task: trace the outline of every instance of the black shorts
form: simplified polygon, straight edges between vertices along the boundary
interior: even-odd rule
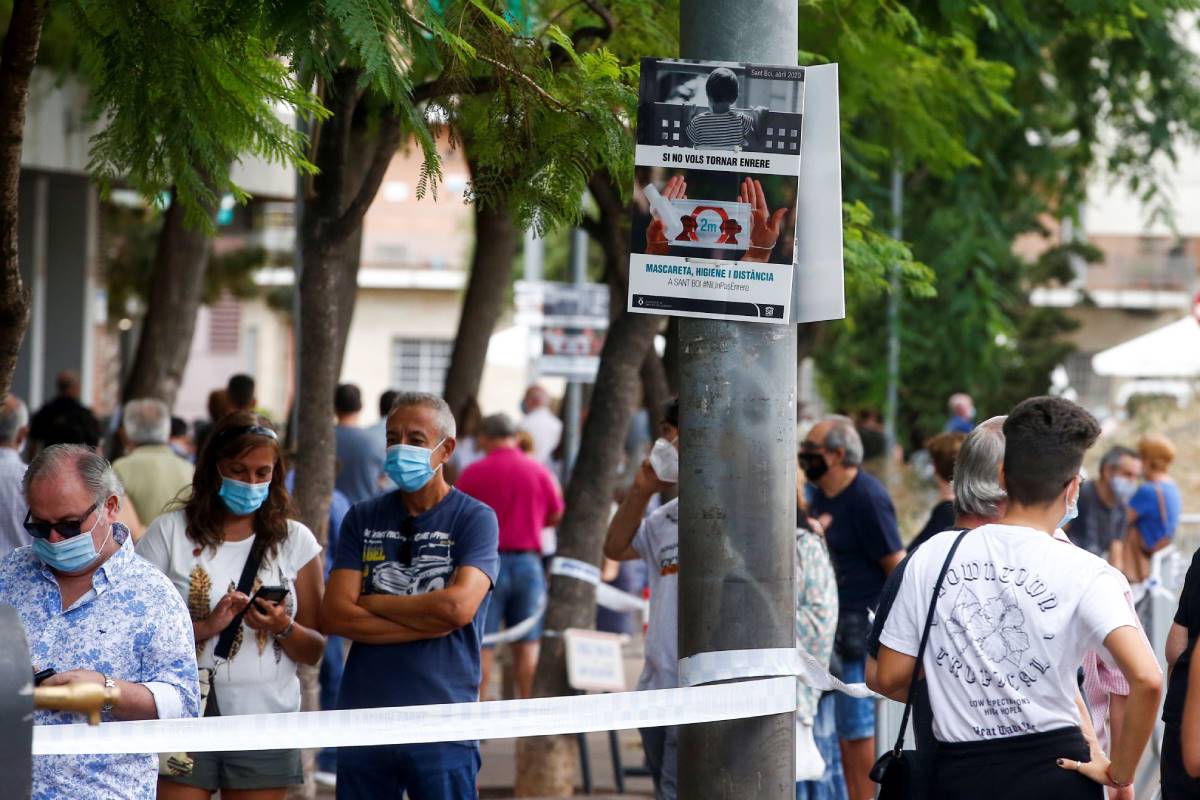
[[[1056,764],[1059,758],[1087,761],[1090,757],[1089,749],[1079,729],[1073,727],[1053,731],[975,742],[938,744],[935,758],[932,798],[938,800],[1104,800],[1104,788],[1080,773],[1063,769]]]
[[[195,763],[193,773],[188,776],[162,776],[166,780],[213,791],[221,789],[267,789],[302,784],[304,780],[299,749],[219,752],[199,752],[190,754]]]

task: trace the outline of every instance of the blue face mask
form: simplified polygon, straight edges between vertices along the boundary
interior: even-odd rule
[[[387,449],[384,470],[388,477],[404,492],[409,493],[417,491],[425,487],[441,467],[433,468],[431,462],[433,452],[438,449],[445,439],[430,449],[404,444],[395,445]]]
[[[268,497],[270,488],[270,481],[252,484],[239,481],[223,476],[219,494],[230,512],[238,516],[245,516],[256,512],[262,505]]]
[[[91,530],[58,542],[51,542],[47,539],[34,538],[32,545],[35,554],[45,565],[58,572],[71,573],[82,571],[94,562],[100,556],[93,542],[92,535],[102,515],[98,509],[97,519]],[[109,533],[100,549],[104,548],[112,534],[111,525]]]

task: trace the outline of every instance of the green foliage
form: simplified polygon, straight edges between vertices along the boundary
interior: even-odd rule
[[[1107,0],[1063,4],[1018,2],[868,4],[850,1],[811,3],[819,27],[801,26],[802,37],[821,43],[821,54],[841,62],[843,123],[847,156],[846,195],[882,212],[889,206],[887,176],[895,153],[904,159],[904,237],[915,255],[936,273],[937,297],[907,299],[901,305],[901,424],[913,445],[943,424],[945,398],[954,391],[972,391],[982,415],[1001,413],[1022,397],[1046,391],[1050,372],[1071,350],[1061,336],[1075,326],[1060,310],[1029,307],[1031,286],[1070,279],[1070,257],[1095,260],[1100,254],[1080,242],[1052,249],[1035,262],[1024,261],[1012,248],[1020,235],[1042,233],[1047,219],[1076,217],[1089,179],[1100,171],[1127,182],[1160,214],[1167,213],[1158,197],[1159,171],[1173,162],[1176,148],[1200,131],[1200,91],[1196,59],[1184,41],[1186,16],[1195,2],[1137,3]],[[886,380],[886,316],[881,304],[848,292],[849,321],[831,326],[818,355],[829,399],[839,408],[882,407]]]

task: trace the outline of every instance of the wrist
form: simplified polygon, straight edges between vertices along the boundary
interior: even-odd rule
[[[283,640],[289,637],[292,633],[294,629],[295,623],[294,619],[289,617],[286,626],[280,631],[272,633],[275,639],[279,640]]]
[[[1114,773],[1111,761],[1109,765],[1105,770],[1105,774],[1107,785],[1117,788],[1125,788],[1132,785],[1132,778],[1123,780],[1119,780]],[[1118,770],[1117,774],[1121,774]]]

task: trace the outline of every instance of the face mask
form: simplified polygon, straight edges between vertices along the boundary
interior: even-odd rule
[[[432,448],[428,449],[416,446],[403,444],[395,445],[387,449],[384,470],[388,477],[404,492],[411,493],[419,490],[426,486],[442,465],[435,469],[431,465],[432,454],[444,443],[444,439]]]
[[[97,512],[97,520],[92,529],[71,538],[54,543],[42,538],[34,538],[32,547],[36,555],[46,566],[63,573],[72,573],[81,571],[94,562],[100,555],[93,542],[92,534],[100,521],[101,514]],[[106,545],[112,533],[110,525],[110,531],[100,549]]]
[[[1078,492],[1069,501],[1064,515],[1056,527],[1061,529],[1078,517]]]
[[[1110,487],[1117,498],[1124,506],[1128,504],[1137,490],[1137,483],[1130,479],[1116,474],[1110,481]]]
[[[806,479],[811,483],[816,483],[826,474],[829,468],[828,464],[820,453],[801,453],[799,457]]]
[[[238,516],[245,516],[256,512],[269,496],[270,482],[251,484],[222,476],[222,481],[219,494],[230,512]]]
[[[655,443],[649,456],[651,467],[660,480],[669,483],[678,483],[679,464],[678,451],[672,442],[660,437]]]

